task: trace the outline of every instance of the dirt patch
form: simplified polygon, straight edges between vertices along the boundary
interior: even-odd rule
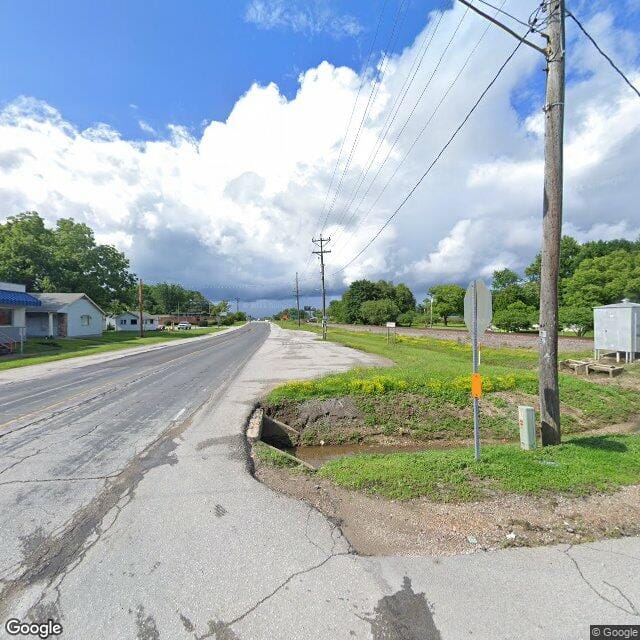
[[[640,535],[640,485],[625,487],[612,494],[599,494],[581,498],[549,497],[543,498],[505,494],[481,502],[450,504],[435,503],[426,499],[396,501],[344,489],[314,475],[268,467],[255,460],[256,478],[275,490],[308,502],[327,516],[341,523],[343,533],[357,552],[364,555],[450,555],[517,546],[534,546],[561,543],[580,543],[602,538]]]

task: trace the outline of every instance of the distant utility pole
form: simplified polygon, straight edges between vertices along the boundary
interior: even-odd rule
[[[319,247],[319,251],[313,251],[313,253],[320,256],[322,290],[322,334],[323,340],[326,340],[327,332],[326,302],[325,279],[325,275],[324,254],[332,251],[324,249],[324,245],[330,242],[331,238],[323,238],[321,234],[319,239],[312,239],[312,242]]]
[[[143,301],[143,283],[142,279],[139,279],[138,290],[138,295],[139,317],[139,335],[141,338],[144,337],[144,324]]]
[[[300,310],[299,295],[299,291],[298,272],[296,272],[295,282],[296,284],[296,296],[297,318],[297,323],[299,327],[301,323],[300,318]]]
[[[235,298],[236,304],[236,313],[240,312],[239,311],[239,298],[237,297]]]
[[[459,0],[463,4],[544,55],[547,61],[546,74],[545,127],[544,156],[543,231],[541,258],[539,336],[540,340],[539,363],[539,393],[542,445],[558,444],[561,440],[560,405],[558,378],[558,286],[562,222],[563,188],[563,142],[565,87],[565,18],[566,12],[564,0],[545,0],[542,7],[546,15],[546,32],[541,34],[548,40],[546,48],[540,47],[517,34],[508,27],[475,7],[467,0]],[[530,21],[530,33],[538,24]]]

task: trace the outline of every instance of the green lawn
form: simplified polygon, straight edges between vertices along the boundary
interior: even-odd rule
[[[471,448],[439,451],[435,450],[412,454],[356,455],[330,461],[319,470],[319,474],[346,488],[357,489],[395,499],[408,499],[424,496],[436,501],[446,502],[482,499],[500,491],[524,494],[543,495],[550,492],[568,495],[580,495],[613,490],[621,486],[640,483],[640,434],[628,435],[589,437],[575,437],[558,446],[542,448],[532,451],[524,451],[514,445],[487,446],[483,448],[481,461],[475,462]]]
[[[189,338],[216,332],[221,330],[225,327],[207,327],[181,331],[147,332],[144,338],[140,338],[135,332],[122,332],[110,331],[104,332],[102,336],[83,338],[63,338],[47,339],[33,338],[26,341],[25,346],[24,357],[3,360],[0,356],[0,370],[3,370],[64,359],[96,354],[138,346],[151,345],[183,338]]]
[[[329,339],[347,346],[386,357],[397,363],[392,367],[361,368],[308,381],[292,381],[273,390],[266,398],[266,403],[276,408],[283,403],[298,403],[315,398],[351,396],[364,414],[366,424],[381,428],[385,434],[392,435],[408,429],[412,437],[419,439],[470,437],[470,398],[471,349],[468,345],[425,337],[397,336],[396,342],[388,343],[385,335],[356,332],[332,328],[329,332]],[[531,349],[499,348],[483,348],[480,369],[483,376],[485,393],[481,401],[483,434],[487,437],[514,440],[517,436],[517,404],[535,404],[537,396],[537,352]],[[621,385],[619,379],[594,381],[562,373],[560,379],[564,433],[570,433],[626,421],[640,414],[640,392]],[[326,430],[320,436],[327,442],[338,442]],[[321,328],[311,325],[303,325],[304,329],[319,333]],[[280,323],[286,328],[298,328],[294,322]],[[315,439],[308,433],[305,442],[312,445]],[[628,371],[635,377],[637,366],[629,366]],[[359,440],[357,432],[348,438]],[[578,353],[566,356],[580,357]]]

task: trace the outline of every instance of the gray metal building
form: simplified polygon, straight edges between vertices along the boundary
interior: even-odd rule
[[[619,303],[594,308],[594,354],[596,358],[609,353],[615,353],[618,362],[624,353],[625,362],[633,362],[640,352],[640,305],[626,299]]]

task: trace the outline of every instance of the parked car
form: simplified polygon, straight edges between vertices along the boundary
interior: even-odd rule
[[[191,323],[184,321],[182,321],[176,325],[176,329],[181,330],[190,330],[192,327]]]
[[[318,321],[319,320],[315,317],[311,317],[307,319],[307,323],[317,323]]]

